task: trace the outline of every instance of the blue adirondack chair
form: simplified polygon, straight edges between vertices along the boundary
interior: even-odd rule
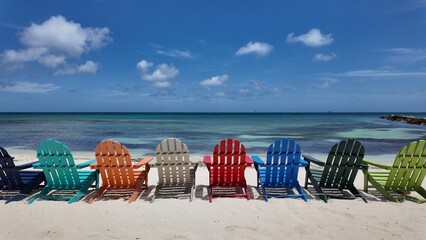
[[[23,199],[36,188],[45,180],[44,175],[41,171],[34,171],[22,170],[32,167],[33,163],[29,163],[21,165],[15,166],[13,159],[9,154],[4,148],[0,147],[0,190],[17,190],[20,192],[15,195],[7,198],[6,204],[12,201],[18,201]]]
[[[40,193],[32,197],[29,201],[30,204],[39,197],[43,199],[52,200],[68,200],[68,203],[72,203],[81,199],[87,191],[89,187],[94,187],[98,188],[98,175],[96,171],[78,170],[82,168],[89,167],[90,164],[95,162],[95,160],[88,161],[77,165],[75,165],[73,157],[68,147],[57,141],[48,138],[40,143],[37,148],[37,156],[40,161],[32,166],[37,169],[42,169],[46,178],[46,185]],[[47,195],[52,191],[64,192],[60,196],[52,195]],[[69,194],[70,191],[74,193]]]
[[[272,144],[269,147],[267,152],[266,163],[263,162],[259,156],[252,156],[257,174],[257,184],[262,190],[266,202],[269,196],[278,197],[286,197],[301,198],[307,202],[307,198],[302,189],[297,178],[299,168],[306,167],[308,163],[301,158],[300,146],[292,139],[285,138],[277,140]],[[266,188],[277,189],[275,188],[287,189],[291,189],[295,188],[300,194],[276,193],[267,193]]]

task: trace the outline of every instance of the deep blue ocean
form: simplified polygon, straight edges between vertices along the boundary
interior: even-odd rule
[[[119,141],[130,149],[137,149],[149,154],[153,154],[157,145],[162,139],[170,137],[178,138],[187,144],[192,153],[201,154],[208,154],[212,152],[214,145],[224,138],[238,138],[246,147],[248,152],[256,153],[265,152],[267,147],[277,138],[289,137],[295,139],[300,145],[303,153],[327,153],[332,145],[341,139],[348,138],[355,138],[361,141],[366,149],[366,154],[376,155],[383,154],[394,154],[402,147],[413,140],[426,139],[426,126],[412,125],[380,119],[385,113],[212,113],[0,113],[0,147],[17,147],[23,149],[35,149],[38,143],[44,139],[49,138],[58,140],[69,146],[71,150],[86,151],[93,151],[99,141],[109,139]],[[412,115],[425,118],[426,113],[404,113],[404,115]]]

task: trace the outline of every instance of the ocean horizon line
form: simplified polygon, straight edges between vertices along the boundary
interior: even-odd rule
[[[355,111],[351,112],[339,111],[333,112],[335,111],[330,111],[322,112],[324,111],[312,112],[310,111],[304,112],[305,111],[299,112],[292,111],[290,112],[285,111],[281,112],[269,112],[249,111],[251,112],[243,111],[239,112],[227,111],[213,111],[209,112],[187,111],[180,111],[172,112],[168,111],[162,112],[153,112],[149,111],[145,112],[144,111],[138,112],[134,111],[130,112],[105,112],[101,111],[97,112],[89,111],[77,112],[69,111],[59,112],[53,111],[51,112],[0,112],[0,114],[426,114],[426,112],[384,112],[376,111],[378,112],[370,111],[359,111],[361,112]]]

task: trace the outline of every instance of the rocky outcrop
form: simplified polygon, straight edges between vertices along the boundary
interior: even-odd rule
[[[392,121],[402,121],[409,124],[426,125],[426,118],[420,118],[412,116],[396,115],[386,115],[388,116],[383,116],[380,118],[386,119]]]

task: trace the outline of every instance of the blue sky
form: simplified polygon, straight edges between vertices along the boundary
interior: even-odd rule
[[[425,111],[426,91],[426,0],[330,1],[209,1],[205,0],[181,1],[92,0],[88,1],[0,1],[0,112],[39,111],[122,111],[127,112],[162,111],[258,111],[301,112],[342,111]]]

